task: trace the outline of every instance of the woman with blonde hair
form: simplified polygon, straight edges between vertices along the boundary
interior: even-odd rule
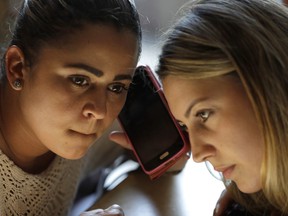
[[[161,53],[159,66],[157,73],[162,81],[166,98],[173,114],[189,134],[193,158],[197,162],[209,162],[213,165],[215,170],[222,173],[224,183],[227,187],[226,197],[230,196],[234,203],[233,208],[246,215],[242,210],[242,206],[253,215],[288,215],[288,164],[287,160],[288,150],[288,9],[279,3],[271,0],[195,0],[184,6],[182,16],[169,32]],[[215,210],[215,215],[223,215],[218,207]],[[230,207],[230,212],[226,211],[226,215],[234,215]]]

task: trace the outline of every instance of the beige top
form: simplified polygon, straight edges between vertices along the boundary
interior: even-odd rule
[[[69,160],[61,158],[57,156],[46,170],[39,174],[35,175],[27,173],[18,167],[0,150],[0,216],[22,215],[35,216],[67,216],[75,196],[78,184],[82,178],[97,167],[107,166],[113,162],[119,155],[123,153],[123,148],[108,140],[108,136],[111,130],[118,130],[119,126],[116,121],[108,131],[95,143],[92,146],[84,157],[78,160]]]
[[[37,175],[26,173],[18,167],[5,155],[0,150],[0,189],[1,193],[0,198],[0,215],[33,215],[37,216],[44,215],[46,216],[67,215],[75,195],[81,171],[85,163],[85,158],[78,160],[69,160],[58,157],[56,157],[48,169]]]

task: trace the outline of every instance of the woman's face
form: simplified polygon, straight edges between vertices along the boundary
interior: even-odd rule
[[[196,162],[209,161],[213,166],[216,171],[222,172],[225,178],[234,181],[242,192],[247,193],[252,193],[261,190],[260,172],[264,146],[263,141],[252,107],[243,87],[238,78],[231,76],[226,76],[204,79],[191,80],[169,75],[163,81],[163,86],[165,94],[172,112],[176,118],[181,123],[185,125],[189,134],[190,143],[193,155],[193,158]]]
[[[117,116],[125,102],[127,90],[131,80],[138,57],[138,47],[135,35],[128,31],[119,31],[111,26],[91,25],[70,35],[63,40],[58,41],[51,46],[45,46],[39,55],[36,64],[31,68],[27,68],[24,74],[23,81],[23,87],[19,94],[19,101],[21,122],[30,142],[37,148],[45,150],[49,150],[65,158],[72,159],[76,159],[82,157],[87,151],[90,145],[101,136],[106,129],[110,126]]]

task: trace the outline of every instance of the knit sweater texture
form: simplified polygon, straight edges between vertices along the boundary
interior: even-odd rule
[[[119,155],[123,153],[123,148],[108,140],[108,137],[111,131],[119,129],[118,123],[116,121],[110,129],[105,132],[90,148],[87,153],[83,158],[76,160],[69,160],[56,156],[47,169],[41,173],[36,175],[25,172],[17,166],[0,150],[0,216],[65,216],[69,215],[69,211],[73,203],[79,183],[95,169],[109,166]]]
[[[4,154],[0,150],[0,189],[1,193],[0,200],[0,216],[10,216],[15,215],[20,216],[24,215],[39,216],[66,216],[72,203],[83,168],[85,164],[85,157],[78,160],[69,160],[61,158],[57,156],[46,170],[41,173],[36,175],[27,173],[18,167]]]

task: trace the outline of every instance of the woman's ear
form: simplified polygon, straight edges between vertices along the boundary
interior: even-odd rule
[[[20,48],[14,45],[7,49],[5,57],[5,63],[6,73],[7,79],[11,87],[15,90],[21,90],[23,86],[24,82],[24,74],[26,69],[25,64],[25,58],[24,54]]]

